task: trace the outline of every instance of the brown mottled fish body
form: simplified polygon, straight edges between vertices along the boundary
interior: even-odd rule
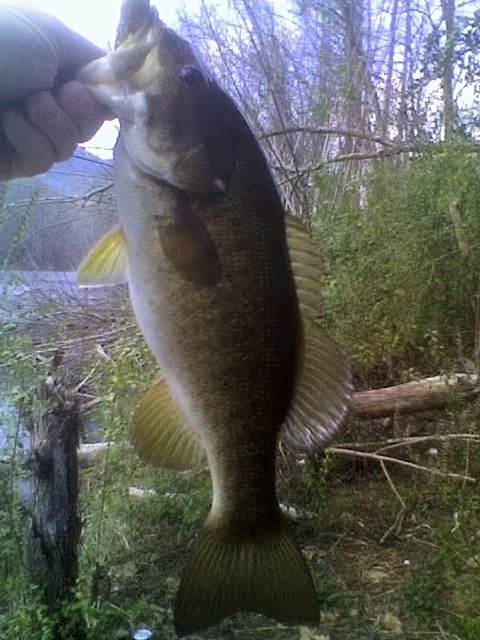
[[[116,51],[84,68],[80,76],[96,96],[120,115],[121,129],[114,156],[117,202],[121,227],[99,243],[79,269],[79,282],[88,285],[128,281],[131,299],[140,327],[165,377],[143,397],[132,419],[132,438],[140,455],[152,464],[181,470],[199,465],[205,450],[214,488],[212,507],[195,552],[185,568],[176,603],[175,622],[180,635],[202,629],[239,610],[257,611],[289,623],[316,624],[319,615],[316,596],[308,571],[279,508],[275,492],[275,454],[282,424],[291,447],[306,451],[322,445],[343,418],[350,389],[349,367],[341,351],[314,322],[310,304],[312,290],[301,300],[297,282],[313,283],[311,246],[305,233],[292,222],[295,249],[289,250],[284,212],[261,148],[232,100],[208,78],[189,45],[162,24],[146,0],[125,0],[118,34]],[[291,266],[305,258],[308,264],[298,277]],[[324,399],[312,399],[317,384],[324,387]],[[310,344],[313,356],[305,357]]]
[[[121,222],[127,240],[129,285],[133,306],[144,334],[171,386],[177,390],[177,400],[188,414],[192,424],[198,432],[223,429],[233,418],[256,435],[274,431],[274,439],[290,406],[300,341],[300,329],[296,291],[286,244],[284,217],[277,194],[271,187],[271,179],[255,140],[247,128],[244,133],[252,139],[240,142],[238,154],[257,152],[256,162],[238,164],[227,193],[219,199],[192,195],[185,196],[185,206],[194,220],[198,218],[214,249],[213,261],[208,255],[205,267],[189,264],[190,246],[187,234],[177,234],[172,223],[170,250],[165,254],[171,211],[178,207],[179,190],[156,180],[145,181],[144,175],[137,171],[125,152],[120,135],[115,154],[118,206]],[[180,255],[173,265],[170,256],[176,251]]]

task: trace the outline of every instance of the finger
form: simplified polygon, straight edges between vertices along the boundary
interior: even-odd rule
[[[79,67],[104,54],[103,50],[68,28],[54,17],[33,9],[2,6],[0,13],[0,31],[2,35],[0,50],[0,68],[2,72],[0,86],[0,96],[2,100],[18,99],[24,96],[30,91],[38,89],[51,89],[55,84],[72,78]]]
[[[60,106],[57,101],[51,93],[47,91],[40,91],[30,95],[25,102],[24,110],[30,122],[46,135],[53,145],[55,152],[56,160],[61,161],[66,159],[73,154],[80,137],[79,131],[75,120],[64,110]]]
[[[56,158],[54,146],[47,136],[28,121],[24,115],[13,109],[8,109],[3,114],[1,120],[4,135],[11,148],[10,177],[26,177],[45,172],[52,166]]]
[[[79,134],[78,142],[82,142],[90,139],[103,123],[107,119],[113,119],[115,116],[104,107],[97,102],[86,88],[81,82],[75,80],[65,83],[58,92],[57,97],[58,103],[73,120],[78,128]]]
[[[10,180],[13,176],[12,177],[11,167],[12,157],[13,151],[11,146],[1,131],[0,132],[0,182]]]

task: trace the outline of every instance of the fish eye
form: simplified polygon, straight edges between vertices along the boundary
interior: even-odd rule
[[[194,86],[206,83],[205,82],[205,77],[201,70],[196,67],[192,65],[187,65],[182,68],[180,73],[180,77],[184,84],[190,86]]]

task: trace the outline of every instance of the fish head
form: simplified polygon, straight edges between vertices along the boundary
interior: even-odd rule
[[[121,145],[137,169],[185,191],[203,194],[221,193],[225,191],[233,169],[235,154],[234,105],[212,80],[191,46],[160,20],[156,11],[147,0],[125,0],[118,29],[115,50],[83,67],[77,77],[85,83],[97,100],[107,106],[119,117],[121,126]]]

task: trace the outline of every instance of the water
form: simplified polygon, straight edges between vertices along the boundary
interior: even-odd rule
[[[20,335],[28,325],[30,334],[39,316],[43,324],[50,322],[54,324],[62,320],[60,316],[53,311],[60,306],[69,310],[88,305],[101,305],[104,301],[113,299],[111,288],[80,289],[76,284],[76,272],[52,271],[9,271],[0,271],[0,341],[2,332],[12,332]],[[19,429],[18,437],[15,435],[19,418],[18,409],[9,399],[11,395],[11,387],[8,383],[8,367],[0,367],[0,459],[10,456],[14,449],[27,452],[29,448],[29,433],[24,429]],[[90,442],[98,441],[98,426],[93,419],[84,426]]]
[[[75,307],[79,305],[96,304],[112,299],[112,291],[109,287],[87,288],[79,288],[76,283],[76,272],[70,271],[0,271],[0,322],[13,323],[19,318],[27,316],[34,318],[39,309],[49,304],[61,303],[63,305]]]
[[[5,385],[0,385],[0,459],[10,457],[14,452],[21,457],[23,453],[27,451],[29,447],[29,435],[27,431],[19,425],[19,408],[8,399],[8,392]]]

